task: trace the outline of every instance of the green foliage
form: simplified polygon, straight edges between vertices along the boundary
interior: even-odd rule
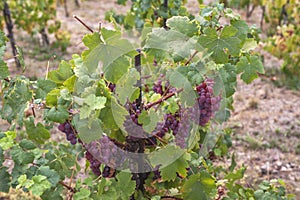
[[[141,31],[144,25],[149,25],[155,27],[159,27],[166,26],[166,20],[174,16],[188,16],[189,18],[193,18],[193,16],[189,14],[184,6],[187,0],[170,0],[166,1],[160,0],[161,1],[139,0],[132,1],[130,12],[129,10],[125,15],[120,15],[116,14],[113,10],[106,13],[106,20],[110,21],[114,21],[122,25],[127,29],[131,29],[135,28],[140,31]],[[127,0],[118,0],[117,3],[121,5],[126,5]],[[164,3],[167,2],[167,5]]]
[[[30,100],[32,100],[32,92],[30,88],[30,82],[28,78],[21,76],[17,76],[10,80],[7,86],[3,91],[3,104],[1,112],[1,117],[11,123],[12,123],[15,119],[17,123],[21,125],[23,122],[24,111],[27,107]]]
[[[190,200],[201,199],[206,200],[210,199],[214,197],[216,192],[215,190],[216,188],[215,179],[209,174],[205,171],[200,172],[200,173],[193,175],[190,176],[183,186],[182,191],[183,189],[183,195],[184,199]]]
[[[138,6],[146,15],[138,15],[134,24],[130,22],[128,16],[123,18],[132,26],[141,27],[148,18],[154,27],[159,19],[166,19],[167,28],[159,28],[148,30],[140,45],[142,73],[138,68],[135,59],[138,52],[130,41],[122,37],[121,29],[111,30],[102,27],[100,31],[84,36],[83,41],[86,48],[81,55],[74,55],[70,61],[62,61],[57,69],[48,73],[45,80],[30,81],[24,77],[10,78],[8,83],[3,82],[3,92],[1,117],[12,124],[9,131],[0,134],[0,159],[1,163],[0,174],[0,189],[6,192],[11,188],[18,188],[39,196],[43,199],[64,199],[68,194],[75,199],[141,199],[148,198],[157,199],[168,196],[184,199],[216,199],[218,186],[223,185],[229,191],[226,195],[228,199],[250,199],[268,192],[273,191],[273,195],[286,196],[282,189],[262,188],[257,192],[238,184],[244,175],[246,167],[235,170],[236,163],[234,155],[229,169],[214,166],[206,154],[203,158],[202,147],[213,138],[210,127],[227,119],[222,113],[217,113],[218,118],[205,126],[200,126],[194,122],[188,127],[187,148],[182,149],[175,145],[174,136],[170,130],[162,138],[156,137],[157,143],[153,146],[141,145],[131,153],[144,152],[145,164],[154,170],[148,173],[133,173],[134,163],[129,163],[130,167],[123,170],[114,169],[106,179],[103,171],[107,169],[103,162],[100,167],[102,175],[96,177],[92,175],[83,180],[79,178],[82,172],[80,164],[83,154],[88,152],[88,143],[97,141],[107,135],[123,151],[128,152],[142,141],[127,142],[129,137],[126,128],[126,121],[130,116],[129,105],[141,96],[145,107],[137,119],[141,130],[150,135],[161,120],[160,114],[178,112],[181,107],[193,105],[195,85],[201,83],[205,78],[214,77],[225,84],[224,88],[218,83],[211,89],[213,93],[223,98],[221,106],[226,111],[232,108],[232,96],[235,91],[237,76],[241,75],[242,80],[248,84],[257,77],[257,73],[263,73],[263,68],[259,59],[252,50],[256,43],[249,27],[234,13],[219,3],[214,7],[201,7],[200,15],[193,18],[178,15],[167,20],[170,16],[187,13],[182,6],[184,1],[169,1],[170,9],[166,10],[162,3],[157,1],[133,1],[133,7]],[[170,80],[168,84],[176,90],[170,98],[162,99],[163,95],[154,94],[146,88],[147,79],[140,88],[139,83],[145,73],[155,80],[162,74]],[[59,123],[68,122],[79,141],[75,146],[67,145],[60,141],[52,141],[50,133],[52,128],[56,127],[55,122]],[[212,149],[216,156],[226,156],[231,145],[230,132],[226,130],[221,133]],[[31,109],[40,108],[44,109],[43,118],[29,117],[23,114],[29,104]],[[9,172],[5,164],[6,159],[11,159],[14,164]],[[86,160],[86,175],[90,172],[87,168],[96,163]],[[220,24],[221,17],[229,19],[227,24]],[[158,14],[159,18],[152,18],[155,10]],[[110,84],[116,84],[115,91],[110,88]],[[18,132],[15,122],[23,129]],[[161,175],[155,178],[155,171]],[[117,1],[122,5],[127,1]],[[183,89],[182,94],[177,90]],[[126,168],[127,161],[123,161]],[[140,182],[142,176],[146,177]]]
[[[5,36],[4,32],[1,31],[0,34],[0,80],[1,80],[7,77],[8,75],[9,77],[9,73],[7,65],[3,60],[3,58],[6,47],[7,38]]]
[[[231,0],[226,2],[228,7],[233,6],[241,8],[247,8],[247,16],[249,17],[252,12],[250,9],[254,10],[257,7],[261,7],[263,16],[262,17],[267,24],[268,28],[266,29],[266,33],[268,37],[265,41],[265,49],[273,55],[280,59],[283,59],[282,71],[285,76],[279,75],[279,77],[287,86],[295,89],[300,88],[299,77],[300,79],[300,71],[299,67],[300,63],[299,56],[300,51],[299,46],[300,33],[299,28],[300,19],[299,17],[300,5],[298,1],[276,0],[271,1],[261,0],[247,0],[239,1]],[[263,21],[261,21],[261,25],[263,25]]]
[[[47,33],[54,34],[56,39],[55,46],[61,47],[64,52],[69,44],[70,36],[68,32],[60,30],[61,24],[60,20],[56,16],[56,0],[31,1],[15,0],[17,1],[7,1],[11,14],[14,23],[18,29],[23,29],[28,33],[32,35],[39,33],[42,34],[42,37],[44,45],[48,45],[49,41]],[[0,5],[1,11],[3,6],[5,1],[2,1]],[[0,24],[4,20],[2,16],[0,18]],[[21,58],[21,64],[23,67],[25,63],[24,63]],[[0,29],[3,30],[3,27]],[[21,55],[19,51],[19,55]]]

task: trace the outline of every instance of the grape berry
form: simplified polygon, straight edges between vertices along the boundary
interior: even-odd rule
[[[77,139],[76,134],[71,124],[69,124],[71,123],[67,121],[64,123],[59,125],[58,128],[60,131],[65,133],[66,135],[67,140],[73,145],[75,145],[77,143]]]

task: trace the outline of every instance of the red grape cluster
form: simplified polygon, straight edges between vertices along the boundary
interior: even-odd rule
[[[117,145],[106,136],[104,136],[100,139],[95,141],[90,142],[90,143],[85,145],[86,150],[92,154],[94,158],[107,165],[110,167],[115,168],[119,167],[123,162],[125,158],[124,154],[125,152],[120,149]]]
[[[193,110],[191,109],[187,109],[183,110],[182,108],[181,112],[182,111],[181,115],[182,115],[180,122],[178,124],[178,128],[176,133],[175,135],[173,131],[173,133],[175,137],[175,141],[176,145],[182,148],[186,148],[186,139],[188,138],[190,130],[191,120],[191,116],[194,115],[191,111]]]
[[[199,95],[197,99],[199,107],[200,116],[199,121],[199,125],[201,126],[205,126],[214,114],[219,108],[221,97],[219,96],[214,97],[213,95],[213,91],[214,81],[211,79],[206,79],[206,80],[196,87],[197,94]]]
[[[85,155],[86,159],[90,162],[90,167],[92,171],[96,176],[100,176],[101,174],[100,168],[101,162],[99,160],[95,159],[95,157],[88,151],[86,151]]]
[[[166,114],[165,117],[165,121],[164,128],[165,130],[168,129],[172,130],[174,135],[176,135],[178,132],[179,125],[180,115],[177,111],[175,114]]]
[[[165,82],[164,88],[162,84],[162,78],[165,76],[161,74],[157,81],[156,82],[153,86],[153,88],[152,88],[155,93],[160,94],[162,95],[167,94],[174,91],[175,88],[171,87],[169,82],[167,79]]]
[[[70,141],[71,144],[74,145],[77,143],[77,139],[76,134],[74,130],[74,129],[69,121],[67,121],[64,123],[59,125],[58,128],[58,129],[66,134],[66,137],[68,141]]]

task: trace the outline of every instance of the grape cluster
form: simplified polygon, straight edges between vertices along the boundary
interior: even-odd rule
[[[160,77],[153,86],[153,88],[152,88],[155,93],[163,95],[163,92],[162,81]]]
[[[160,94],[162,95],[167,94],[171,92],[175,92],[174,91],[175,88],[171,87],[169,82],[168,79],[165,83],[164,88],[162,84],[162,78],[165,76],[161,74],[157,81],[156,82],[153,86],[153,88],[152,88],[155,93]]]
[[[187,139],[189,135],[191,122],[194,121],[194,117],[197,116],[196,111],[193,107],[192,108],[182,109],[181,110],[181,119],[179,123],[178,121],[178,126],[176,134],[173,133],[175,137],[175,141],[176,145],[182,148],[186,148],[187,146],[186,139]]]
[[[178,132],[179,124],[180,116],[179,112],[174,113],[176,114],[166,114],[165,117],[165,121],[164,128],[165,130],[168,129],[172,130],[174,135],[176,135]]]
[[[199,125],[201,126],[205,126],[211,118],[212,117],[213,117],[214,112],[216,112],[219,108],[221,97],[219,96],[214,97],[213,95],[213,91],[214,81],[211,79],[207,79],[200,84],[201,85],[196,86],[196,90],[198,95],[197,101],[199,106],[200,117],[199,118]]]
[[[106,164],[110,167],[115,168],[120,167],[123,162],[125,158],[124,151],[123,151],[112,141],[107,136],[103,136],[101,139],[97,140],[85,145],[86,150],[89,152],[98,160],[102,163]]]
[[[100,176],[101,174],[100,168],[101,162],[99,160],[95,159],[95,157],[88,151],[86,151],[85,155],[86,159],[90,162],[90,167],[92,171],[96,176]]]
[[[69,121],[68,121],[64,122],[65,123],[59,125],[58,128],[60,131],[65,133],[66,135],[67,140],[73,145],[75,145],[77,143],[77,139],[76,134],[72,126]]]
[[[148,133],[145,132],[141,125],[141,124],[138,123],[138,118],[141,113],[140,107],[138,106],[136,102],[132,102],[134,103],[129,103],[126,105],[127,109],[129,112],[129,116],[126,116],[125,118],[124,125],[125,129],[129,136],[133,138],[133,139],[142,138],[147,138],[148,134]]]
[[[134,103],[130,103],[129,106],[129,111],[131,120],[136,124],[140,124],[138,122],[138,117],[141,113],[141,111],[136,102],[132,102]]]

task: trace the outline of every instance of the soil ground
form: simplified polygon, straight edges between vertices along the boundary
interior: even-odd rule
[[[236,153],[236,159],[240,167],[243,164],[248,166],[246,173],[246,181],[252,187],[262,180],[269,180],[275,178],[281,178],[286,182],[288,191],[294,193],[300,200],[300,92],[276,87],[272,80],[277,77],[268,76],[268,74],[259,78],[249,85],[239,81],[237,92],[234,96],[234,110],[230,119],[226,125],[233,129],[233,146],[231,151]],[[104,27],[112,27],[112,25],[104,21],[105,12],[113,9],[119,13],[125,13],[128,7],[118,6],[114,0],[86,0],[82,2],[80,8],[76,7],[72,0],[68,0],[68,6],[71,17],[66,17],[63,6],[59,6],[58,11],[58,15],[62,23],[62,27],[70,32],[71,36],[71,43],[65,54],[52,49],[39,47],[39,38],[30,36],[24,32],[15,30],[17,44],[24,48],[25,61],[27,64],[27,69],[24,74],[33,78],[45,76],[47,67],[48,60],[50,59],[50,70],[57,68],[60,59],[70,59],[72,53],[80,53],[84,48],[81,39],[88,31],[71,16],[76,15],[86,22],[92,29],[97,30],[100,22]],[[267,70],[279,67],[281,62],[262,50],[258,49],[264,55],[264,64]],[[255,23],[259,25],[260,11],[258,10],[247,20],[249,24]],[[13,66],[13,60],[8,47],[7,58],[13,74],[22,73]],[[196,13],[198,12],[197,0],[188,1],[188,7],[191,12]],[[7,125],[2,122],[1,126],[3,130]],[[229,162],[227,159],[219,162]],[[241,10],[241,16],[245,15]],[[57,58],[51,58],[54,54]]]

